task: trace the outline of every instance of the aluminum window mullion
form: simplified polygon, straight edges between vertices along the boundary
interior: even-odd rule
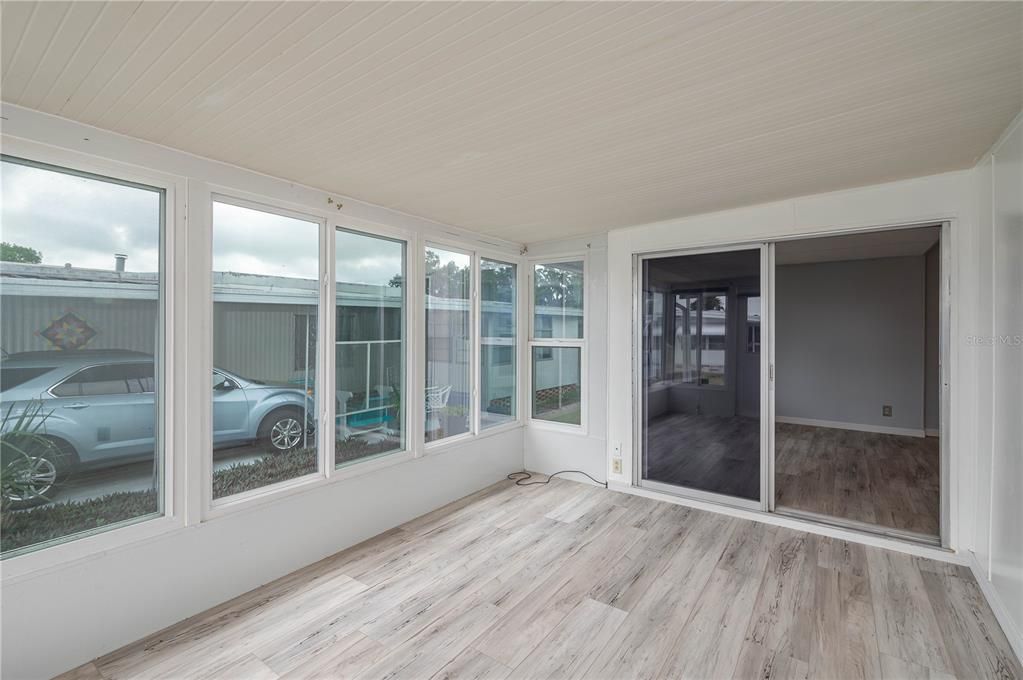
[[[336,405],[333,397],[336,393],[335,381],[336,377],[334,342],[336,338],[336,230],[330,222],[325,220],[321,225],[320,262],[321,279],[318,322],[316,335],[318,359],[315,374],[316,407],[321,421],[317,427],[321,475],[329,479],[334,474]]]

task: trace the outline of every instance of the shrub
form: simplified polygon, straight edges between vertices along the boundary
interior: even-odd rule
[[[153,513],[158,511],[157,495],[154,489],[130,492],[118,492],[82,501],[72,501],[52,504],[24,511],[5,511],[0,519],[0,531],[3,552],[94,529]]]
[[[48,504],[30,510],[18,511],[5,510],[0,517],[0,540],[4,552],[98,528],[156,512],[159,508],[155,490],[118,492],[82,501],[70,501]],[[243,492],[315,472],[317,468],[315,449],[297,449],[289,452],[268,454],[252,463],[239,463],[213,473],[213,497],[218,498]],[[368,442],[362,438],[353,437],[336,443],[334,460],[337,464],[394,450],[397,445],[388,438],[377,442]]]
[[[315,472],[317,468],[316,449],[295,449],[284,453],[268,454],[253,462],[236,464],[213,473],[213,499],[240,493]]]

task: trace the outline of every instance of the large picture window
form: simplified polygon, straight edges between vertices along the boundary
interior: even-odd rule
[[[532,304],[531,377],[531,415],[533,419],[578,426],[582,425],[582,389],[584,322],[584,260],[536,264],[533,268]]]
[[[166,197],[161,189],[6,157],[2,161],[2,243],[0,247],[0,340],[0,485],[0,547],[5,557],[163,514],[163,468],[159,406],[162,394],[161,326],[162,242]]]
[[[472,413],[471,339],[472,335],[471,312],[471,255],[428,247],[425,254],[426,387],[425,392],[425,439],[427,443],[469,432]]]
[[[405,448],[405,262],[405,244],[399,241],[339,229],[336,233],[336,317],[335,380],[336,428],[335,465],[340,465],[372,456],[401,450]]]
[[[480,317],[480,340],[481,430],[516,420],[516,381],[517,369],[516,346],[517,265],[483,258],[480,261],[481,312]]]
[[[319,297],[319,222],[217,199],[213,203],[213,372],[212,416],[213,457],[212,488],[214,500],[318,472],[316,412],[316,319]]]

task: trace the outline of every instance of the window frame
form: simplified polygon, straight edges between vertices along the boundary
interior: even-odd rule
[[[186,391],[179,388],[185,369],[184,351],[187,345],[183,324],[179,322],[186,295],[178,291],[189,281],[182,271],[185,265],[184,236],[180,221],[185,212],[186,179],[181,177],[50,145],[3,135],[3,157],[15,163],[79,175],[162,192],[162,220],[159,237],[158,328],[155,374],[158,389],[153,393],[157,406],[155,425],[156,452],[160,458],[161,507],[159,512],[130,519],[109,528],[99,527],[67,539],[57,539],[12,551],[2,559],[4,583],[18,580],[60,564],[76,561],[183,529],[185,524],[182,510],[185,504],[183,462],[176,454],[186,434],[182,407],[187,400]]]
[[[530,427],[580,434],[588,434],[588,384],[589,380],[588,367],[588,339],[590,331],[590,305],[589,282],[590,268],[589,255],[586,251],[573,254],[564,254],[553,257],[533,257],[527,259],[528,288],[528,304],[528,337],[524,364],[528,364],[526,389],[524,393],[525,408],[529,411],[526,417]],[[536,317],[535,292],[535,268],[540,265],[553,265],[582,262],[583,268],[583,309],[582,338],[539,338],[535,336]],[[562,423],[535,418],[533,411],[533,348],[578,348],[580,352],[580,424]]]
[[[469,296],[470,326],[468,363],[469,367],[470,414],[468,431],[429,442],[425,438],[425,396],[421,401],[420,438],[424,454],[446,446],[477,438],[479,431],[479,377],[478,373],[479,339],[478,319],[479,315],[479,278],[478,255],[476,251],[442,240],[430,238],[424,240],[420,253],[420,261],[424,264],[420,276],[420,303],[423,323],[420,331],[423,361],[420,370],[422,386],[415,394],[424,395],[427,386],[426,373],[428,363],[427,348],[426,301],[425,272],[426,253],[430,248],[468,256],[470,260],[469,281],[470,285]]]
[[[679,296],[698,297],[700,301],[699,315],[697,315],[696,382],[676,382],[673,375],[672,384],[677,387],[687,389],[697,389],[709,391],[727,391],[732,388],[734,368],[729,358],[731,342],[740,342],[737,338],[733,340],[731,336],[737,331],[733,319],[734,310],[730,309],[735,303],[736,293],[729,287],[711,287],[702,288],[685,288],[672,290],[671,294],[673,302],[672,327],[673,334],[677,329],[674,312],[674,299]],[[709,336],[703,333],[704,324],[705,298],[709,295],[725,296],[726,300],[725,321],[725,359],[723,376],[724,384],[702,383],[704,342]],[[672,362],[672,371],[674,374],[674,354],[678,348],[673,343]]]
[[[414,306],[422,321],[419,333],[421,339],[415,343],[417,360],[416,377],[418,381],[412,394],[424,394],[426,385],[425,268],[426,249],[435,248],[470,256],[470,298],[471,302],[470,335],[471,406],[470,431],[431,442],[425,442],[425,398],[416,402],[417,447],[416,457],[439,454],[461,446],[468,442],[494,436],[525,426],[524,410],[527,406],[527,393],[524,389],[526,374],[523,351],[528,339],[526,324],[522,321],[528,310],[526,295],[518,293],[515,307],[516,321],[514,352],[517,362],[515,373],[516,387],[516,415],[513,420],[485,429],[481,428],[481,373],[480,369],[481,345],[481,299],[480,292],[481,272],[480,263],[482,259],[516,265],[516,291],[522,291],[527,281],[526,274],[527,260],[506,250],[484,247],[466,248],[463,242],[424,234],[417,252],[416,294],[419,300]]]
[[[475,344],[477,373],[474,389],[477,395],[474,414],[475,430],[477,436],[500,432],[521,426],[523,422],[522,405],[523,400],[522,377],[524,359],[522,349],[525,345],[522,341],[523,335],[522,310],[523,306],[522,281],[524,265],[521,258],[516,258],[503,254],[477,250],[473,272],[475,291],[482,291],[482,260],[515,266],[514,334],[512,340],[511,353],[515,361],[514,419],[486,428],[482,427],[483,410],[482,397],[482,365],[483,343],[482,327],[483,321],[482,306],[483,302],[481,293],[477,293],[476,316],[473,326],[477,336]]]
[[[205,372],[205,380],[208,384],[203,391],[202,401],[207,403],[204,432],[202,474],[203,520],[217,515],[219,510],[245,504],[251,500],[275,495],[277,491],[303,486],[324,477],[323,469],[326,452],[322,434],[318,431],[316,444],[318,469],[314,472],[220,498],[213,498],[212,480],[213,476],[212,387],[214,344],[213,335],[215,326],[212,278],[213,270],[213,203],[220,203],[304,221],[316,224],[318,229],[318,256],[320,285],[318,289],[317,312],[319,324],[323,324],[324,306],[324,277],[323,244],[326,219],[302,211],[254,200],[233,191],[212,191],[205,207],[209,212],[209,265],[205,278],[209,279],[208,309],[207,358],[210,370]],[[319,329],[317,335],[317,362],[314,384],[322,385],[323,351]],[[318,419],[323,417],[323,401],[333,401],[322,399],[323,390],[317,390],[314,409]]]
[[[407,233],[383,233],[387,230],[371,230],[330,222],[329,227],[329,249],[326,275],[329,313],[328,328],[324,330],[329,340],[329,351],[325,351],[329,365],[324,384],[329,390],[323,393],[336,394],[337,291],[336,268],[336,234],[342,232],[400,243],[403,248],[403,264],[404,272],[402,330],[404,373],[402,377],[402,403],[408,405],[413,383],[412,369],[415,364],[416,343],[412,334],[415,316],[411,297],[414,244]],[[330,471],[326,475],[328,479],[337,478],[345,479],[367,471],[392,464],[391,459],[400,462],[415,457],[414,413],[417,409],[406,406],[402,415],[404,443],[403,447],[394,451],[369,456],[336,467],[334,463],[334,425],[337,415],[334,400],[330,399],[323,412],[329,411],[331,427],[331,446],[328,454]]]

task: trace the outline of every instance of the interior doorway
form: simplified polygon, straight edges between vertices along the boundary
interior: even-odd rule
[[[948,334],[947,224],[897,227],[730,247],[638,256],[636,392],[635,484],[653,490],[931,544],[947,539],[948,458],[943,427],[947,417],[949,387],[944,363]]]
[[[937,542],[941,533],[941,294],[941,225],[785,241],[775,244],[775,341],[774,506],[777,511],[927,542]]]

